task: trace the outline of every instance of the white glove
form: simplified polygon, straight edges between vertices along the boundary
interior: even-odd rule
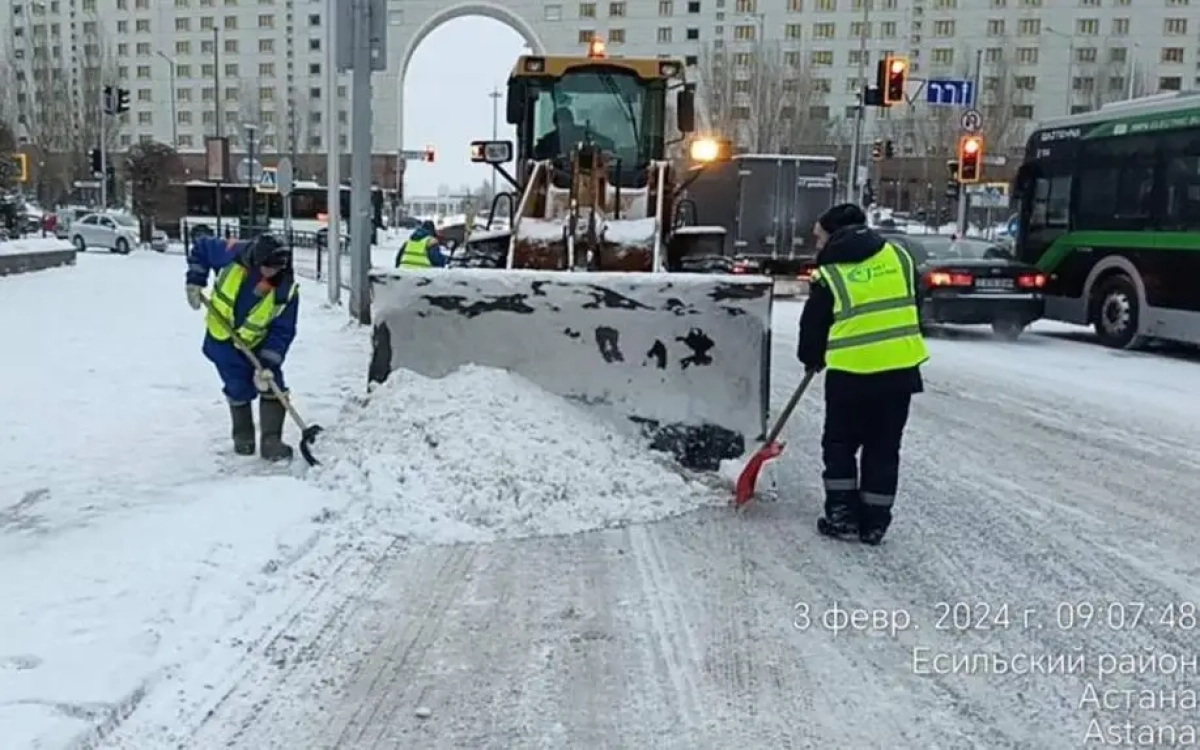
[[[254,376],[254,383],[257,389],[261,393],[271,393],[274,380],[274,374],[269,370],[263,369],[256,372]]]
[[[187,285],[186,288],[187,299],[188,303],[193,310],[200,310],[202,306],[202,298],[201,300],[202,287],[191,285]]]

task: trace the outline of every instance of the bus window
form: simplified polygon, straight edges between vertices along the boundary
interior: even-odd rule
[[[1030,230],[1045,228],[1066,228],[1069,224],[1069,215],[1071,180],[1069,174],[1060,176],[1039,176],[1034,182],[1030,221]]]
[[[1162,146],[1165,174],[1164,210],[1160,223],[1160,229],[1174,231],[1200,231],[1200,132],[1185,133],[1165,138]]]

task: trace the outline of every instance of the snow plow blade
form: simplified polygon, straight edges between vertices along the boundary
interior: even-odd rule
[[[370,381],[383,382],[394,370],[405,369],[437,379],[468,363],[503,369],[523,377],[550,392],[637,426],[654,448],[670,452],[689,469],[714,470],[721,460],[738,457],[766,432],[769,386],[772,282],[769,278],[703,274],[595,273],[525,270],[434,269],[376,272],[371,275],[374,330]]]

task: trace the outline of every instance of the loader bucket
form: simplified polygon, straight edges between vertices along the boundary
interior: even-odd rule
[[[372,273],[374,337],[370,381],[383,382],[391,372],[401,368],[438,379],[467,364],[501,368],[520,375],[544,389],[637,427],[654,448],[671,452],[685,467],[714,470],[720,461],[742,455],[751,441],[759,440],[766,431],[772,292],[771,279],[730,275],[568,272],[531,270],[425,269]]]

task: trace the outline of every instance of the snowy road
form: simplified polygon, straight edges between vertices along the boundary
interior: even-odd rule
[[[1195,399],[1196,360],[1113,352],[1073,340],[1062,326],[1008,345],[968,331],[936,340],[908,435],[898,519],[885,546],[875,549],[818,538],[820,389],[804,402],[787,435],[791,447],[760,483],[777,497],[737,517],[720,504],[726,495],[692,482],[690,501],[669,498],[687,487],[629,459],[627,483],[644,490],[648,523],[563,536],[514,539],[477,487],[440,485],[445,473],[484,455],[493,469],[450,477],[518,491],[521,471],[566,484],[550,467],[504,467],[505,449],[529,424],[451,442],[457,422],[436,434],[438,418],[459,419],[454,399],[425,394],[386,418],[398,434],[408,421],[432,420],[410,435],[362,434],[391,458],[420,437],[448,457],[433,470],[400,472],[366,454],[303,483],[291,477],[244,478],[241,492],[282,499],[261,510],[234,501],[203,458],[224,438],[220,418],[168,427],[164,414],[209,414],[219,407],[202,360],[147,375],[159,352],[75,363],[90,349],[54,324],[51,349],[4,329],[3,350],[38,352],[17,366],[6,358],[4,416],[20,412],[15,431],[0,483],[12,520],[0,532],[0,559],[7,569],[42,571],[0,587],[19,612],[0,616],[0,737],[8,719],[52,749],[76,741],[125,750],[172,748],[680,748],[1058,748],[1155,745],[1138,727],[1173,728],[1184,746],[1196,719],[1198,563],[1191,503],[1200,496],[1200,400]],[[310,309],[294,372],[303,401],[331,424],[358,374],[362,350],[329,312]],[[51,391],[54,366],[115,383],[69,400],[86,431],[54,448],[23,404]],[[776,409],[799,380],[793,357],[799,302],[778,304],[773,395]],[[151,339],[197,324],[172,286],[169,312],[147,317],[126,306],[89,322],[101,329],[123,320]],[[622,492],[618,449],[602,456],[580,435],[578,473],[614,504]],[[80,651],[119,645],[108,674],[129,676],[125,703],[101,696],[103,679],[79,680]],[[103,277],[109,258],[83,259],[78,270],[95,275],[72,293],[99,299],[117,280]],[[56,454],[114,467],[118,484],[53,462]],[[87,545],[96,550],[65,591],[56,571]],[[178,266],[135,256],[147,280],[178,281]],[[107,573],[105,554],[125,560],[123,587],[87,589]],[[142,390],[160,384],[158,400],[140,408],[114,384]],[[155,422],[150,434],[129,428],[110,444],[98,443],[99,429]],[[45,282],[26,279],[21,304],[33,306]],[[130,602],[165,587],[158,601],[130,614]],[[3,286],[0,310],[12,319],[13,286]],[[69,596],[109,599],[107,610],[68,600]],[[521,392],[498,395],[522,415]],[[71,414],[51,401],[47,407],[60,423]],[[401,516],[384,506],[416,498]],[[167,353],[194,352],[191,336]],[[521,534],[537,533],[536,519],[524,519]]]

